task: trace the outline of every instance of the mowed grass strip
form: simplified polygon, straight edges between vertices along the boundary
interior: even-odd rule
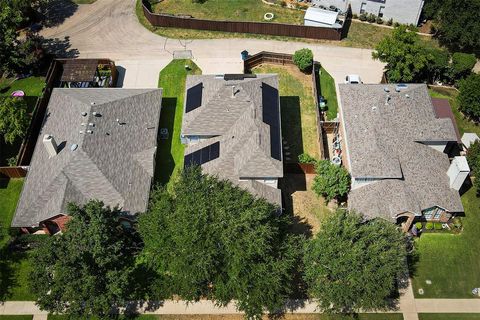
[[[197,65],[190,60],[174,60],[164,68],[160,73],[158,86],[163,89],[162,104],[162,108],[160,118],[160,128],[167,128],[169,132],[169,138],[165,140],[158,139],[155,174],[154,182],[162,184],[167,184],[183,166],[184,147],[181,143],[180,138],[182,124],[184,101],[185,87],[185,83],[187,75],[201,74],[201,71]],[[190,67],[188,70],[184,67],[187,65]]]
[[[474,314],[476,313],[454,313],[444,314],[430,313],[428,314],[419,314],[419,320],[480,320],[480,313]]]
[[[267,22],[271,22],[295,24],[303,25],[304,12],[300,10],[277,6],[273,6],[262,3],[260,0],[209,0],[202,3],[194,2],[190,0],[165,0],[153,6],[156,13],[163,13],[181,15],[190,15],[198,19],[237,21]],[[274,14],[274,18],[268,21],[263,18],[266,12]]]

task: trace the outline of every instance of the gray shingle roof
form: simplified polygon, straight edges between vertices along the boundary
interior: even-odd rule
[[[240,178],[283,178],[283,162],[272,157],[272,144],[271,135],[279,135],[278,140],[281,144],[281,130],[276,131],[263,121],[262,92],[262,85],[265,84],[274,88],[278,88],[278,76],[271,74],[259,75],[255,78],[247,78],[243,80],[227,80],[211,75],[187,76],[186,90],[200,83],[203,84],[202,102],[201,106],[190,112],[184,112],[182,128],[182,135],[189,136],[214,136],[195,145],[188,146],[185,151],[186,155],[192,153],[218,141],[220,145],[220,157],[202,165],[203,171],[230,180],[234,183],[245,188],[254,194],[264,198],[273,203],[281,205],[281,191],[277,189],[255,181],[247,181]],[[232,86],[235,86],[235,96],[232,98]]]
[[[18,227],[36,226],[40,222],[64,212],[69,202],[83,203],[93,198],[98,199],[111,206],[120,206],[124,211],[132,213],[144,211],[147,206],[153,172],[162,94],[161,89],[53,89],[46,115],[35,149],[13,222],[11,226]],[[52,135],[58,145],[65,145],[56,156],[50,157],[42,141],[44,134]],[[83,124],[93,123],[93,134],[83,133],[88,128]],[[73,143],[79,147],[74,152],[70,149]],[[97,112],[100,116],[94,116],[92,112]],[[84,111],[88,116],[81,116]]]
[[[397,93],[394,85],[339,85],[340,95],[351,173],[354,178],[383,178],[383,180],[352,190],[349,196],[349,206],[370,217],[379,216],[389,218],[406,211],[420,214],[422,210],[436,205],[452,212],[462,212],[463,208],[458,192],[450,188],[447,172],[450,164],[447,155],[426,145],[427,142],[455,142],[457,139],[453,123],[450,119],[437,119],[426,85],[420,84],[408,84],[406,88]]]

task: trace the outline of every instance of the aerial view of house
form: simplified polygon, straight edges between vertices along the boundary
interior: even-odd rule
[[[339,93],[346,135],[345,140],[348,163],[352,177],[352,190],[349,196],[349,207],[363,213],[369,217],[381,217],[398,222],[405,222],[404,229],[408,231],[414,219],[447,222],[453,215],[464,211],[458,192],[470,170],[464,157],[457,157],[450,163],[448,155],[459,141],[455,126],[450,118],[440,118],[436,113],[426,86],[421,84],[389,85],[355,85],[341,84]]]
[[[65,216],[67,204],[71,202],[84,203],[93,198],[99,199],[111,207],[117,206],[127,213],[143,212],[147,207],[154,169],[157,135],[161,106],[162,90],[155,89],[54,89],[48,106],[46,118],[36,144],[34,153],[18,204],[12,226],[22,228],[27,232],[35,232],[39,229],[52,234],[61,230],[68,219]]]
[[[0,320],[128,319],[147,320],[238,320],[243,319],[330,320],[480,320],[480,31],[478,17],[480,1],[392,0],[0,0],[0,280]]]
[[[283,178],[283,168],[281,134],[280,103],[278,89],[278,79],[276,75],[227,75],[221,76],[210,75],[194,76],[187,76],[186,95],[181,137],[183,142],[187,145],[184,162],[186,166],[194,165],[200,165],[205,172],[219,176],[247,189],[257,196],[262,197],[279,206],[282,206],[281,192],[278,188],[278,179]]]

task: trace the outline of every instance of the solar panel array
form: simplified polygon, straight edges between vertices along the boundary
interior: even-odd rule
[[[203,84],[204,83],[200,83],[192,87],[187,90],[186,105],[186,113],[196,109],[201,106],[202,102]]]
[[[270,126],[270,135],[271,153],[271,157],[277,160],[281,160],[281,141],[280,120],[279,97],[278,89],[275,88],[267,84],[262,82],[262,100],[263,118],[263,122]]]
[[[219,157],[220,153],[220,142],[217,142],[201,149],[190,154],[185,155],[184,159],[184,163],[185,167],[196,165],[201,165],[215,159]]]

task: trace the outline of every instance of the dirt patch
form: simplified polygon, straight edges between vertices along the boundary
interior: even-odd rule
[[[293,215],[295,219],[294,232],[297,233],[304,234],[309,237],[317,233],[319,230],[323,219],[334,210],[333,203],[327,206],[323,198],[316,195],[311,188],[315,174],[287,174],[281,181],[281,188],[286,200],[285,203],[285,210]]]

